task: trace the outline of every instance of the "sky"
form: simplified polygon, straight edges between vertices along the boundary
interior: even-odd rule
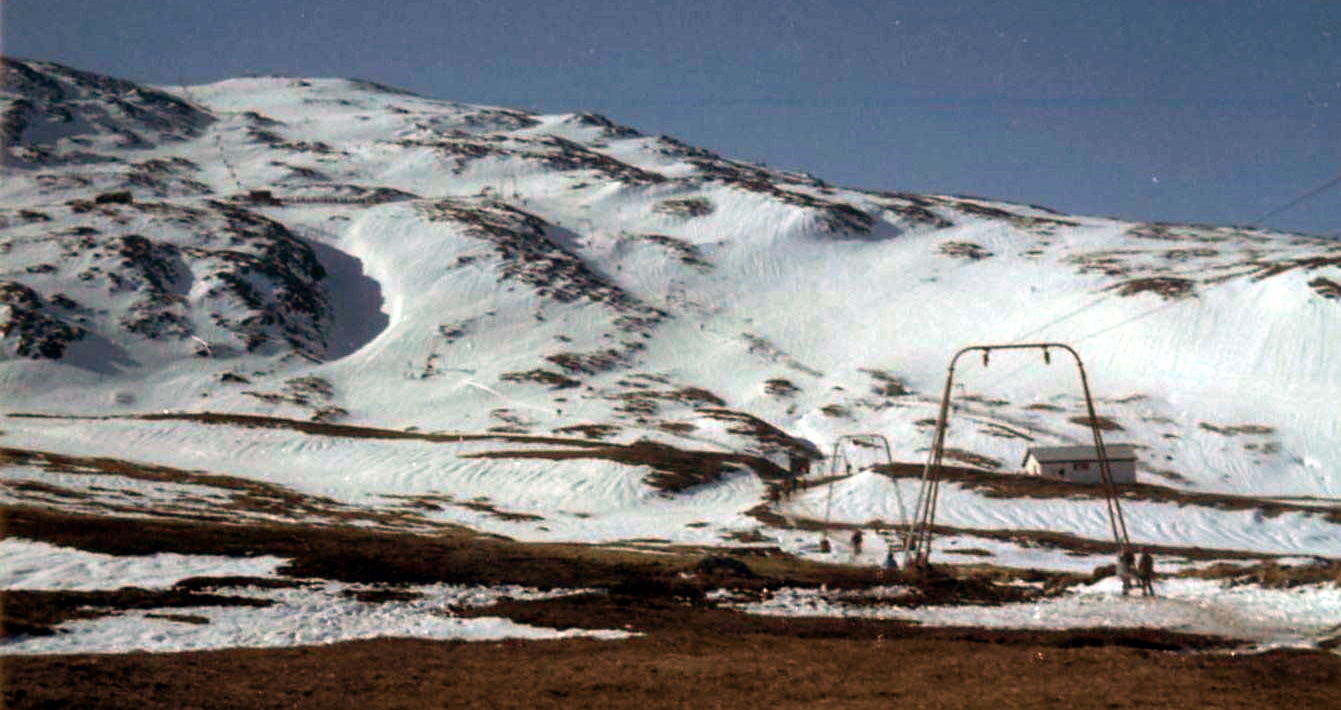
[[[650,134],[667,134],[737,159],[808,172],[838,185],[872,189],[973,195],[1043,205],[1076,214],[1132,219],[1264,226],[1320,234],[1341,234],[1341,151],[1341,3],[1333,0],[1038,0],[879,1],[721,0],[364,0],[0,0],[0,52],[157,85],[200,84],[253,73],[370,79],[436,98],[557,113],[591,110]]]

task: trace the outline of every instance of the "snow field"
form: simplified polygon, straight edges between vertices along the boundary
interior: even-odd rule
[[[96,553],[18,538],[0,538],[0,588],[20,590],[99,590],[135,587],[150,589],[166,589],[182,579],[201,576],[220,577],[231,576],[274,577],[279,566],[288,560],[269,556],[242,558],[166,553],[129,557]]]

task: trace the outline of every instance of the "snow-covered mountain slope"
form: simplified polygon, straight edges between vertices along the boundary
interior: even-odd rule
[[[4,177],[0,189],[0,379],[6,411],[89,417],[211,411],[423,431],[597,439],[613,447],[651,440],[681,450],[763,456],[813,443],[826,453],[842,435],[874,431],[889,437],[898,461],[924,460],[948,359],[964,345],[1043,340],[1070,343],[1084,356],[1109,438],[1139,447],[1141,481],[1199,492],[1297,498],[1325,508],[1341,500],[1341,244],[1328,239],[1239,228],[1118,222],[975,198],[862,191],[734,160],[588,114],[544,115],[428,99],[363,81],[251,77],[186,89],[143,87],[46,63],[5,60],[0,116]],[[139,419],[10,419],[3,423],[6,447],[130,459],[261,478],[356,504],[384,505],[386,495],[484,496],[534,515],[581,512],[580,527],[503,519],[482,526],[521,537],[581,539],[647,537],[701,543],[753,524],[744,511],[766,500],[762,487],[742,484],[743,458],[684,494],[705,507],[676,506],[659,535],[645,523],[667,507],[646,480],[659,465],[614,448],[583,458],[583,443],[502,441],[489,450]],[[971,466],[1014,471],[1028,446],[1083,443],[1090,437],[1074,369],[1027,354],[998,353],[960,367],[948,456]],[[1241,516],[1198,511],[1187,527],[1169,523],[1183,509],[1168,504],[1141,510],[1133,532],[1145,541],[1337,555],[1334,523],[1313,512],[1301,527],[1222,536],[1218,526],[1242,526]],[[1057,527],[1083,537],[1104,537],[1095,509],[1016,499],[990,503],[968,490],[950,524],[964,528]],[[865,492],[822,514],[840,522],[894,521],[886,489],[851,479],[848,488]],[[821,517],[819,501],[803,497],[789,514]],[[564,464],[515,456],[546,445]]]

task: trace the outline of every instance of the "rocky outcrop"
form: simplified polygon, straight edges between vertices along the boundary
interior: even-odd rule
[[[31,359],[58,359],[63,356],[68,345],[83,338],[87,332],[82,328],[71,324],[47,311],[52,304],[46,303],[36,291],[23,284],[10,281],[0,281],[0,338],[7,346],[12,344],[14,354]]]
[[[214,120],[210,114],[168,93],[139,84],[69,68],[55,63],[23,61],[0,57],[0,92],[11,98],[0,98],[0,147],[14,157],[29,162],[54,164],[85,161],[100,148],[146,147],[160,143],[184,140],[196,136]]]

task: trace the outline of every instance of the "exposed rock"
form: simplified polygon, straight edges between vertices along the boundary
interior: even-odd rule
[[[138,84],[73,69],[49,62],[22,61],[0,57],[0,90],[17,98],[0,99],[0,149],[10,150],[22,159],[32,162],[56,163],[79,162],[100,148],[142,147],[157,143],[179,141],[196,136],[214,120],[211,115],[170,94]],[[80,147],[73,139],[85,140],[86,147]]]
[[[60,359],[69,344],[84,338],[86,331],[44,311],[42,299],[36,291],[20,283],[9,281],[0,281],[0,339],[14,341],[14,351],[18,356],[34,359]]]

